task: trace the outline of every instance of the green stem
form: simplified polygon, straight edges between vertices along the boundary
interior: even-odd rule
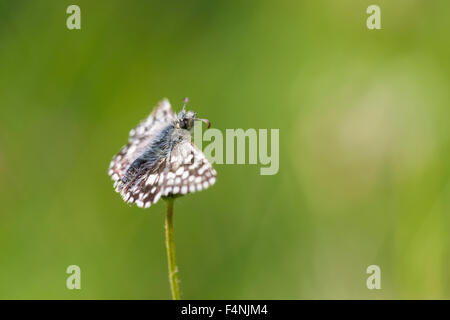
[[[174,237],[173,220],[173,216],[174,198],[166,198],[166,212],[165,223],[166,243],[168,262],[169,280],[171,288],[172,296],[173,300],[181,300],[179,285],[178,272],[178,268],[176,264],[175,248]]]

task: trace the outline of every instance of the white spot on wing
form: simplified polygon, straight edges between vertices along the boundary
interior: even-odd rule
[[[170,179],[174,179],[175,178],[175,174],[173,172],[169,172],[167,175],[167,178]]]
[[[155,197],[153,201],[153,203],[155,203],[160,199],[161,195],[161,193],[158,193]]]
[[[148,178],[146,182],[147,185],[153,185],[157,177],[157,175],[155,174],[151,174]]]

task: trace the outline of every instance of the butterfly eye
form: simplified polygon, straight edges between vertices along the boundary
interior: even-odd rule
[[[180,121],[180,128],[185,129],[187,128],[188,120],[186,119],[184,119]]]

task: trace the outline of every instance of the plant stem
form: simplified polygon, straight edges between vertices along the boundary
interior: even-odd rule
[[[166,244],[168,260],[169,281],[170,283],[172,295],[173,300],[181,300],[179,285],[178,272],[178,268],[176,264],[175,248],[174,237],[173,220],[173,216],[174,198],[167,197],[165,202],[166,202],[165,232],[166,234]]]

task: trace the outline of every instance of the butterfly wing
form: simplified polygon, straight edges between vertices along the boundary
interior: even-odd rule
[[[170,154],[169,165],[169,169],[166,175],[164,183],[164,188],[162,191],[164,196],[191,193],[196,191],[200,191],[207,188],[215,183],[216,177],[216,172],[203,153],[190,141],[183,141],[174,147]]]
[[[147,118],[140,123],[140,124],[130,131],[129,138],[129,143],[135,140],[144,138],[149,135],[156,125],[160,124],[164,125],[175,119],[175,115],[168,100],[169,99],[164,99],[157,104],[157,105]]]
[[[131,163],[141,155],[145,146],[146,146],[154,139],[156,134],[167,124],[174,120],[175,115],[168,100],[164,98],[154,109],[146,119],[140,122],[140,124],[130,131],[128,144],[122,147],[118,154],[115,155],[111,161],[108,173],[114,181],[120,181],[124,176]]]
[[[167,158],[163,158],[155,164],[151,169],[142,171],[142,174],[135,175],[131,181],[120,190],[123,200],[130,204],[136,203],[137,206],[147,208],[158,201],[163,194],[164,179],[166,168],[166,162]]]
[[[136,176],[135,181],[130,183],[131,188],[122,190],[122,195],[125,201],[131,204],[135,202],[137,206],[147,208],[158,201],[163,196],[192,193],[207,188],[215,183],[216,176],[216,172],[204,155],[198,148],[189,141],[184,141],[175,145],[168,157],[164,158],[154,167],[146,172],[141,176]]]

